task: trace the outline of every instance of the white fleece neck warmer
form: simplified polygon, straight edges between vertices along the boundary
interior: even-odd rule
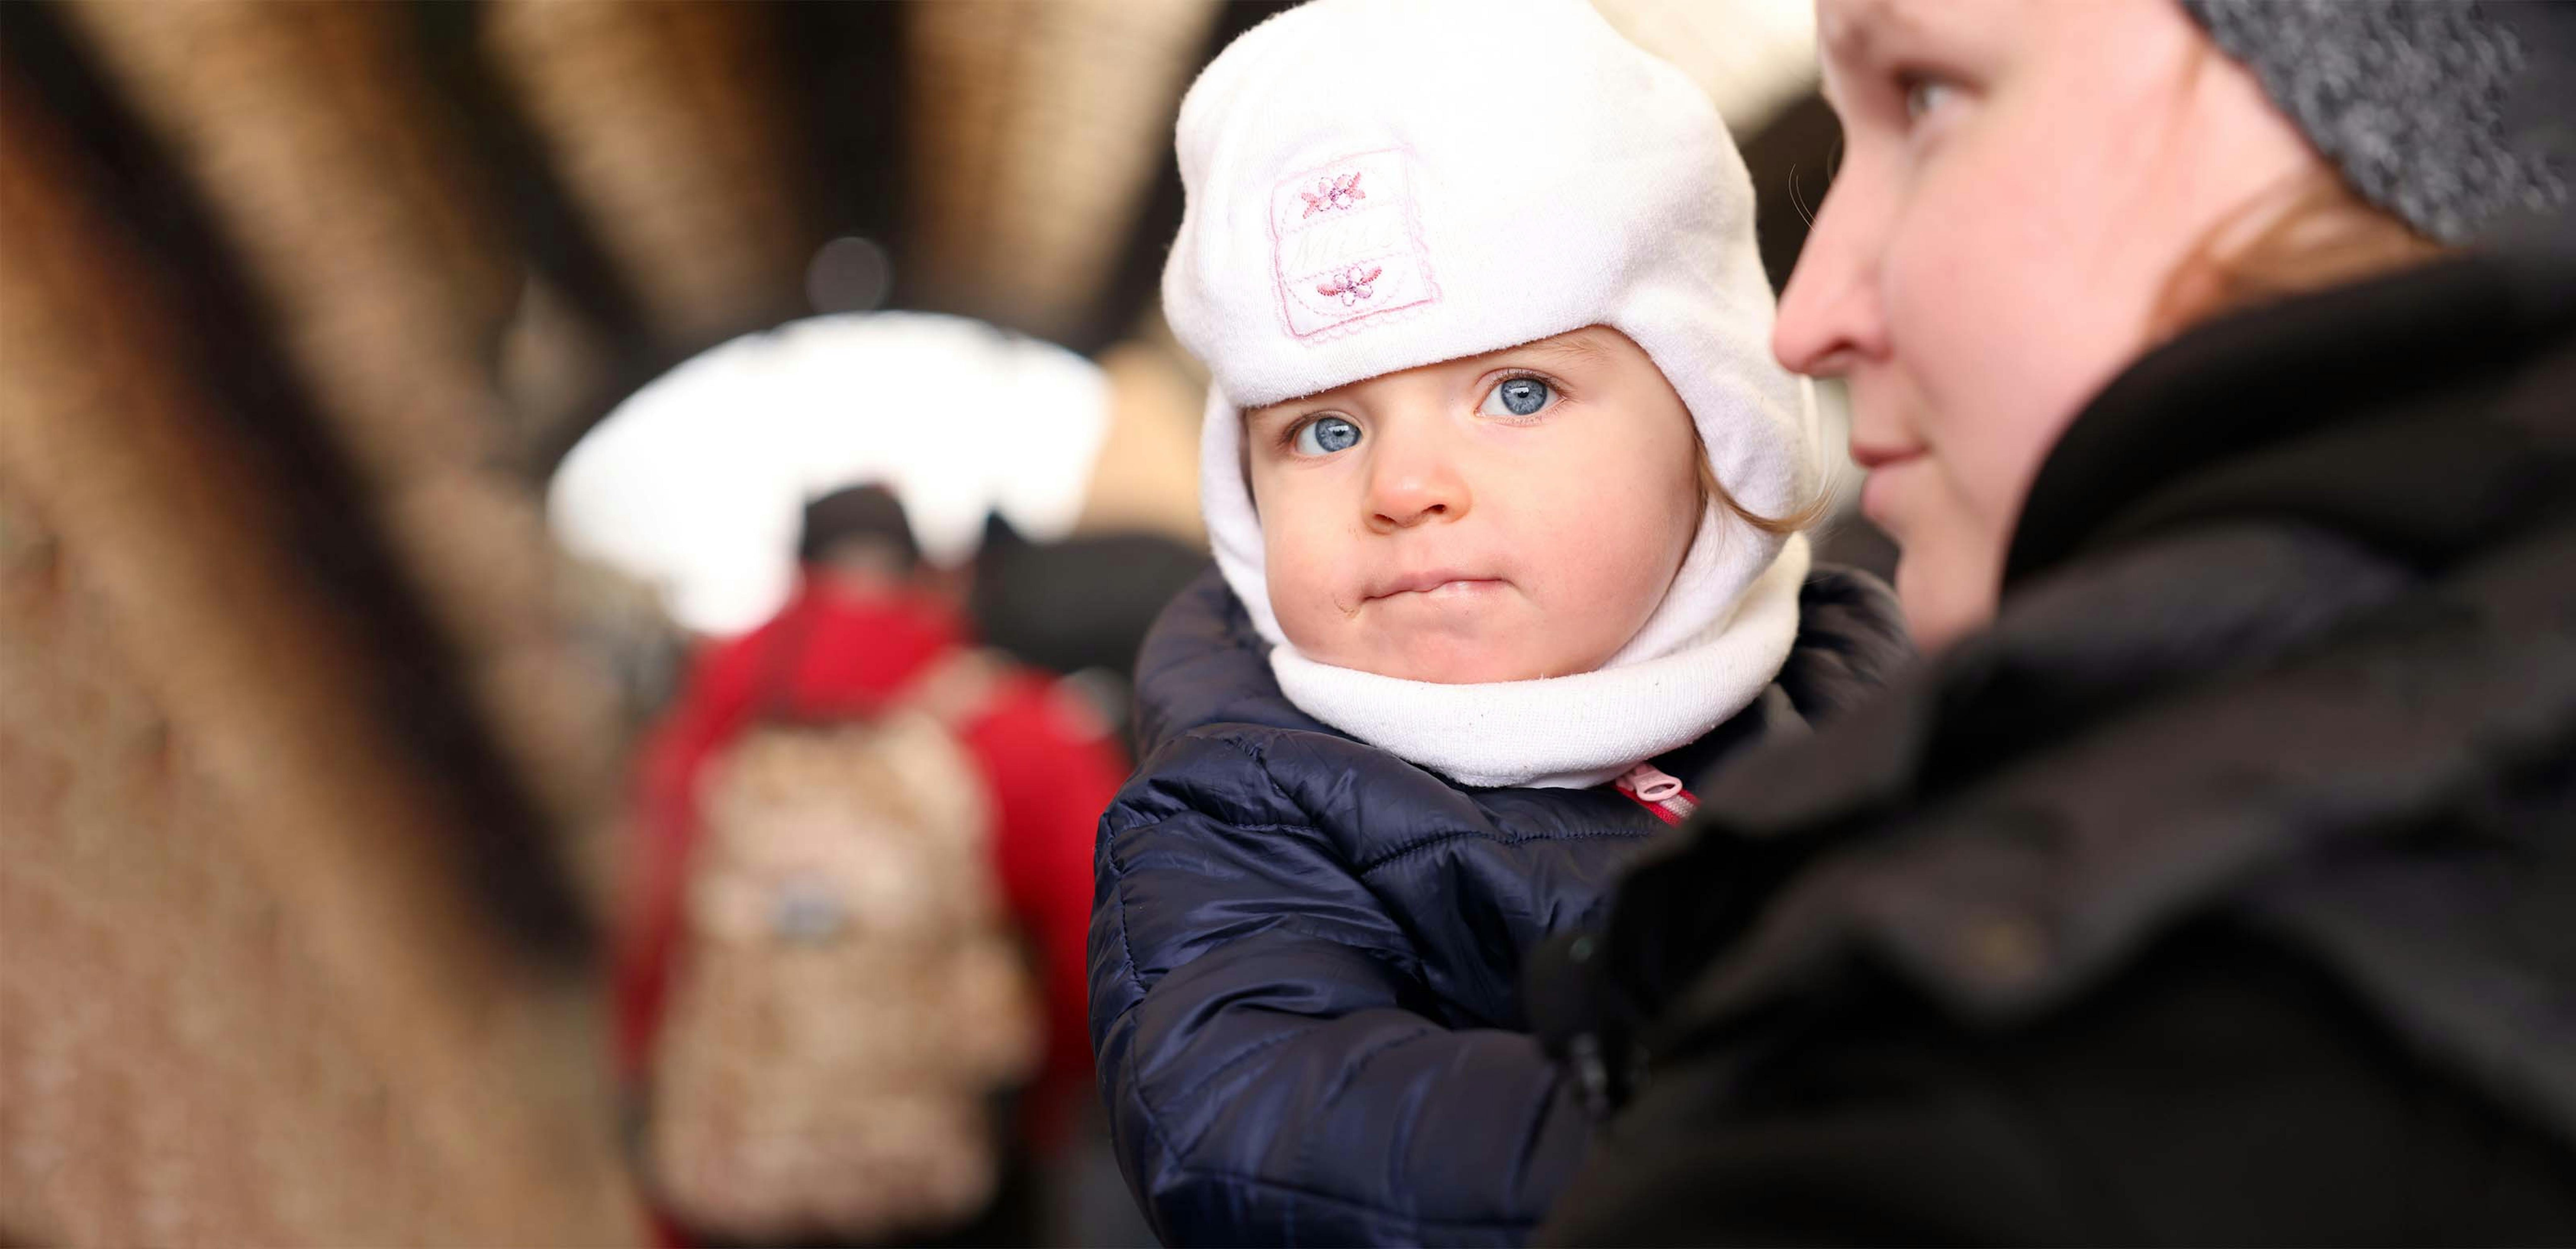
[[[1265,639],[1284,693],[1305,712],[1366,742],[1470,786],[1588,787],[1700,736],[1746,705],[1775,677],[1794,640],[1807,549],[1711,508],[1665,599],[1638,634],[1598,672],[1523,682],[1443,686],[1320,665],[1286,642],[1269,601],[1260,528],[1243,474],[1241,412],[1408,368],[1486,353],[1600,323],[1622,331],[1649,355],[1688,406],[1717,478],[1746,509],[1774,516],[1798,511],[1814,492],[1814,432],[1807,390],[1768,354],[1774,303],[1753,242],[1750,180],[1713,106],[1682,73],[1626,42],[1580,0],[1315,0],[1247,32],[1211,63],[1184,100],[1177,138],[1187,209],[1162,281],[1165,312],[1178,338],[1210,368],[1212,383],[1202,442],[1202,502],[1218,565]]]

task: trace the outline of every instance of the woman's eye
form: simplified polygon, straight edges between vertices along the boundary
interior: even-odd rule
[[[1936,78],[1919,76],[1909,78],[1904,84],[1904,104],[1909,122],[1918,122],[1955,96],[1955,85]]]
[[[1299,428],[1294,436],[1293,447],[1297,453],[1310,456],[1328,455],[1348,448],[1360,440],[1361,432],[1354,422],[1338,416],[1324,416],[1308,422]]]
[[[1523,377],[1505,380],[1494,388],[1480,408],[1481,415],[1500,417],[1526,417],[1538,413],[1553,397],[1552,388],[1545,382],[1535,378]]]

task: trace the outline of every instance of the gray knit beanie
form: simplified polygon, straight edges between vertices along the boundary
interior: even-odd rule
[[[2576,4],[2533,2],[2488,5],[2459,0],[2180,0],[2224,52],[2251,68],[2268,95],[2360,195],[2437,241],[2454,244],[2477,240],[2499,225],[2558,215],[2569,199],[2568,164],[2576,143]]]

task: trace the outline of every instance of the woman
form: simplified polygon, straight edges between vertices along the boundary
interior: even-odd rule
[[[1785,298],[1774,350],[1793,369],[1848,380],[1867,511],[1900,541],[1899,596],[1933,660],[1890,696],[1805,741],[1777,744],[1703,791],[1705,818],[1626,881],[1607,927],[1532,960],[1532,1010],[1610,1119],[1541,1239],[1572,1243],[1875,1241],[2554,1241],[2576,1237],[2576,265],[2561,238],[2571,13],[2563,6],[2242,4],[2219,0],[1820,0],[1826,90],[1845,126],[1847,152]]]

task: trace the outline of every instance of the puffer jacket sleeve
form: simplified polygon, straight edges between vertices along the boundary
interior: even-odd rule
[[[1519,1244],[1579,1161],[1589,1125],[1572,1092],[1530,1036],[1496,1029],[1447,1027],[1427,989],[1407,931],[1268,777],[1257,744],[1220,736],[1187,736],[1171,743],[1103,817],[1091,942],[1092,1029],[1121,1164],[1159,1234],[1170,1244]]]

